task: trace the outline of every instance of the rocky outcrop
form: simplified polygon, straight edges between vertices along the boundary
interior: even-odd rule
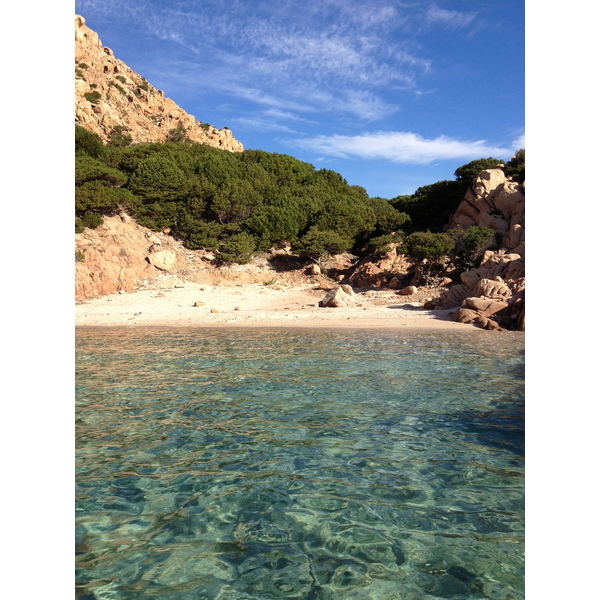
[[[494,229],[502,234],[501,248],[513,250],[525,243],[525,184],[520,184],[507,179],[502,168],[483,170],[474,180],[457,209],[450,219],[448,228],[458,227],[467,228],[474,225]]]
[[[133,71],[124,63],[115,57],[111,50],[103,46],[97,34],[86,26],[84,17],[77,15],[75,19],[75,122],[101,137],[102,141],[107,142],[112,132],[116,130],[131,136],[133,143],[165,141],[172,130],[180,130],[190,140],[234,152],[243,152],[243,146],[232,134],[228,128],[219,129],[200,122],[179,107],[160,90],[156,89],[141,76]]]
[[[124,214],[120,216],[104,217],[104,223],[95,229],[85,229],[82,233],[76,234],[76,245],[75,290],[76,300],[82,300],[104,294],[133,291],[140,280],[151,277],[160,272],[174,272],[179,266],[176,244],[169,235],[155,233],[135,224],[131,218]]]
[[[441,295],[431,301],[430,308],[440,309],[461,308],[454,316],[460,322],[474,322],[487,329],[495,328],[483,321],[466,321],[474,313],[485,319],[491,319],[503,327],[509,329],[524,329],[525,266],[523,257],[516,253],[507,253],[504,249],[496,252],[486,251],[480,267],[461,273],[461,283],[452,286],[443,291]]]

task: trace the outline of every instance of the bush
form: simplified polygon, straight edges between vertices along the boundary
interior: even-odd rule
[[[485,159],[483,158],[475,160],[458,168],[454,173],[457,180],[471,185],[473,179],[479,175],[482,171],[490,169],[497,168],[499,164],[503,164],[505,161],[490,157]]]
[[[89,212],[85,212],[82,217],[76,217],[75,228],[76,233],[80,233],[87,227],[91,229],[95,229],[104,222],[101,216],[95,213]]]
[[[82,262],[85,260],[85,256],[84,253],[79,250],[76,250],[75,253],[75,261],[78,262]]]
[[[118,84],[114,82],[111,82],[110,81],[109,86],[115,87],[122,95],[126,95],[127,93],[125,89],[121,86]]]
[[[523,183],[525,180],[525,149],[521,149],[516,152],[514,157],[506,164],[505,171],[506,175],[519,183]]]
[[[114,77],[123,83],[127,83],[127,79],[124,76],[120,75],[116,75],[116,77]]]
[[[472,226],[466,229],[458,228],[449,230],[447,233],[454,241],[454,251],[467,265],[472,266],[476,264],[481,258],[486,249],[495,243],[496,230],[476,226]]]
[[[233,262],[241,264],[245,264],[249,262],[255,249],[255,245],[254,238],[249,234],[242,232],[230,236],[226,241],[222,243],[219,249],[219,259],[224,262]]]
[[[418,260],[422,260],[426,259],[435,262],[439,260],[442,255],[451,252],[454,248],[454,239],[449,235],[444,233],[416,232],[407,237],[401,247],[401,251],[409,256]]]
[[[83,153],[93,158],[98,158],[103,154],[104,146],[101,139],[97,134],[92,133],[77,124],[75,127],[75,149],[76,153]]]
[[[97,91],[92,92],[87,93],[83,96],[92,104],[98,104],[101,98],[101,94]]]
[[[321,230],[316,227],[312,227],[292,248],[302,256],[314,259],[319,263],[323,262],[333,255],[338,254],[352,247],[352,240],[335,231],[329,230]]]
[[[170,129],[167,137],[166,142],[179,143],[183,142],[187,140],[187,131],[184,126],[181,122],[179,122],[177,128]]]

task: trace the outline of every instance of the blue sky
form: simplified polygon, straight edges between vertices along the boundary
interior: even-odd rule
[[[342,174],[351,185],[363,185],[371,196],[391,197],[414,192],[417,187],[452,177],[456,168],[472,160],[490,156],[507,160],[524,144],[524,0],[475,0],[402,1],[390,0],[194,0],[165,2],[156,0],[77,0],[76,11],[118,57],[199,120],[220,127],[228,126],[245,147],[283,153]]]

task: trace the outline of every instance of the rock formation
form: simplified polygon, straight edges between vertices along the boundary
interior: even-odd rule
[[[75,19],[75,122],[90,131],[99,135],[105,143],[115,131],[131,136],[133,143],[165,141],[172,130],[181,131],[190,140],[234,152],[243,152],[243,147],[227,128],[219,129],[207,124],[203,124],[187,113],[125,64],[116,58],[110,49],[103,46],[97,34],[86,26],[84,17],[77,15]]]
[[[170,236],[153,232],[136,224],[131,218],[124,214],[120,216],[104,217],[104,223],[95,229],[86,229],[81,233],[76,235],[76,253],[77,258],[75,270],[75,298],[79,300],[121,291],[133,291],[140,280],[150,277],[161,271],[173,272],[179,267],[178,245]]]
[[[501,169],[484,170],[475,178],[464,199],[450,219],[448,226],[466,228],[474,225],[491,228],[502,233],[502,240],[498,251],[486,251],[478,268],[460,273],[461,283],[450,287],[428,304],[432,308],[459,308],[454,317],[459,322],[474,323],[487,329],[507,328],[525,330],[525,185],[508,180]]]
[[[524,252],[524,248],[519,248],[525,241],[524,229],[525,225],[525,185],[507,179],[502,168],[483,170],[474,180],[449,222],[449,228],[458,227],[467,228],[474,225],[493,229],[503,233],[501,247],[510,250]]]

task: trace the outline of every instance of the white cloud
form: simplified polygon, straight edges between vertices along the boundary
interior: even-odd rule
[[[431,5],[426,14],[426,20],[430,23],[438,23],[453,27],[461,28],[470,25],[473,20],[476,16],[476,13],[467,13],[456,11],[452,11],[437,7],[436,5]]]
[[[482,140],[474,141],[466,141],[456,140],[443,135],[433,139],[427,139],[417,134],[409,132],[392,132],[381,131],[354,136],[333,135],[293,141],[294,145],[320,153],[343,158],[355,157],[366,159],[383,159],[399,163],[427,164],[437,160],[478,158],[490,156],[496,156],[500,158],[510,157],[513,151],[509,148],[496,147]]]

